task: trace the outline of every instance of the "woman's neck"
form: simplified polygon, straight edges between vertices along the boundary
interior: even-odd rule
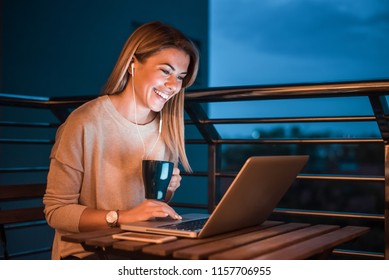
[[[156,117],[157,113],[150,110],[150,109],[137,105],[136,112],[135,111],[135,104],[133,98],[129,92],[123,92],[113,95],[109,95],[110,98],[115,108],[123,117],[132,122],[141,125],[149,123],[153,121]]]

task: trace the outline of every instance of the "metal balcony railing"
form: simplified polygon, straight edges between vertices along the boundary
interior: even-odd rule
[[[375,239],[383,239],[381,249],[372,251],[361,249],[357,246],[351,250],[340,248],[336,249],[334,253],[345,257],[356,256],[362,258],[382,258],[389,259],[389,155],[388,143],[389,137],[387,94],[389,96],[389,81],[364,81],[357,82],[272,86],[221,88],[191,91],[187,93],[185,106],[185,110],[189,118],[184,123],[189,127],[195,127],[201,137],[186,140],[187,145],[203,145],[207,151],[206,170],[197,170],[190,174],[183,174],[188,177],[203,177],[208,178],[208,195],[207,204],[201,203],[184,203],[176,202],[173,206],[182,207],[203,208],[212,211],[218,202],[223,192],[224,180],[231,180],[237,173],[230,170],[223,170],[222,165],[224,158],[223,146],[248,146],[247,153],[258,153],[255,147],[277,147],[273,151],[282,146],[294,147],[290,152],[303,149],[305,152],[314,151],[313,146],[333,145],[350,146],[355,149],[364,151],[365,145],[374,145],[380,159],[373,164],[383,171],[378,174],[343,174],[339,173],[333,174],[325,170],[321,173],[303,173],[298,176],[296,184],[301,184],[306,188],[322,185],[329,182],[335,184],[347,184],[347,188],[354,188],[355,184],[360,188],[374,184],[371,190],[378,191],[381,205],[380,211],[372,213],[363,211],[363,204],[360,211],[350,211],[341,209],[333,210],[298,207],[281,207],[274,209],[274,218],[305,220],[313,219],[325,223],[328,218],[343,223],[372,224],[373,234],[364,242],[368,243]],[[207,115],[207,103],[264,101],[269,100],[291,100],[311,98],[335,98],[339,97],[363,97],[367,98],[373,113],[369,115],[335,116],[313,116],[233,118],[231,117],[212,119]],[[342,137],[278,138],[243,138],[239,139],[223,138],[218,131],[217,126],[222,125],[269,124],[334,123],[361,123],[364,122],[375,123],[379,130],[380,135],[376,137],[356,138]],[[55,123],[45,122],[22,122],[5,120],[0,121],[0,127],[43,128],[54,128],[64,121],[72,109],[95,97],[91,96],[62,98],[46,98],[14,95],[0,94],[0,106],[49,109],[60,121]],[[53,139],[38,139],[0,138],[0,144],[32,145],[49,145],[53,144]],[[0,168],[0,173],[9,173],[47,171],[47,167],[43,166],[34,167]]]
[[[196,144],[205,143],[208,147],[208,197],[208,209],[212,212],[217,202],[218,178],[232,175],[220,172],[220,162],[222,155],[220,146],[225,145],[305,145],[328,145],[373,144],[382,146],[382,176],[365,176],[361,174],[338,174],[334,175],[328,174],[300,174],[298,180],[305,180],[311,183],[320,181],[373,182],[380,184],[383,191],[382,200],[382,205],[385,205],[382,213],[375,213],[328,211],[322,211],[302,209],[293,209],[281,208],[275,209],[274,213],[285,216],[306,216],[323,218],[364,220],[381,222],[384,230],[384,252],[380,253],[367,253],[373,256],[384,256],[387,260],[389,256],[389,194],[388,173],[389,168],[388,153],[388,108],[386,97],[389,93],[389,81],[365,81],[361,82],[316,84],[229,88],[210,89],[205,91],[198,91],[189,93],[186,99],[186,111],[191,118],[186,123],[195,125],[201,134],[203,139],[190,141],[188,143]],[[200,104],[220,102],[260,100],[281,100],[311,98],[361,97],[367,97],[372,109],[373,115],[349,116],[321,116],[315,117],[237,118],[210,119]],[[380,132],[380,137],[370,138],[298,139],[222,139],[214,126],[222,124],[233,124],[238,125],[242,124],[309,123],[320,123],[322,122],[343,123],[376,122]],[[334,250],[339,254],[355,254],[345,250]],[[366,252],[358,252],[362,256],[366,256]]]

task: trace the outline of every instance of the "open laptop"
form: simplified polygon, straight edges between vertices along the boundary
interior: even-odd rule
[[[211,215],[195,213],[182,215],[182,220],[174,220],[170,218],[124,224],[121,225],[121,229],[128,231],[144,232],[149,233],[171,235],[192,238],[202,238],[260,224],[264,222],[270,215],[308,160],[309,156],[257,156],[248,158],[243,166]]]

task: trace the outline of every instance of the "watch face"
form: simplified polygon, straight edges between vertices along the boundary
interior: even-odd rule
[[[117,222],[118,216],[116,211],[110,211],[106,216],[106,220],[109,224],[113,224]]]

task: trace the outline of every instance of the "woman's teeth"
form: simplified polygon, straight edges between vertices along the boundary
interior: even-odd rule
[[[169,98],[169,95],[166,94],[155,89],[155,91],[154,89],[155,93],[161,97],[166,100]]]

